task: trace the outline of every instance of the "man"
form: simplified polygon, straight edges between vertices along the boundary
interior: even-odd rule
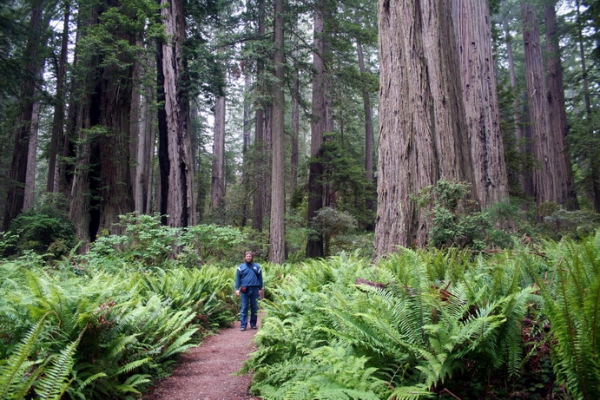
[[[257,329],[258,297],[262,296],[263,284],[262,270],[259,264],[253,262],[253,253],[250,251],[245,251],[245,262],[241,263],[237,269],[236,276],[235,287],[237,296],[241,295],[240,330],[245,332],[248,322],[248,308],[250,307],[251,310],[250,325],[252,329]]]

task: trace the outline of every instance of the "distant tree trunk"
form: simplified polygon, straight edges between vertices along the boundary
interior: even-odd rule
[[[151,212],[152,187],[152,162],[154,151],[154,146],[155,134],[154,123],[155,119],[150,112],[154,97],[151,85],[141,86],[141,71],[145,66],[149,66],[149,59],[143,59],[139,67],[140,73],[136,80],[137,84],[134,94],[137,104],[132,104],[132,117],[137,116],[136,120],[132,125],[132,134],[135,138],[136,146],[131,154],[135,154],[137,161],[134,166],[134,198],[135,210],[141,214],[146,214]]]
[[[164,20],[165,30],[167,38],[162,44],[161,58],[158,67],[164,78],[162,89],[164,100],[164,112],[159,113],[159,118],[164,118],[159,123],[160,144],[167,147],[161,150],[167,154],[168,164],[163,156],[161,166],[161,203],[168,216],[167,221],[168,225],[174,227],[186,227],[194,224],[196,220],[193,175],[193,162],[191,158],[191,145],[189,111],[189,101],[186,82],[185,57],[183,53],[183,44],[186,34],[184,4],[184,0],[161,0],[162,9],[161,14]]]
[[[529,193],[527,188],[532,186],[532,184],[527,185],[526,182],[531,180],[526,171],[526,165],[524,159],[526,154],[524,141],[525,139],[522,127],[521,108],[517,90],[517,84],[514,61],[512,44],[513,40],[510,32],[510,28],[508,22],[508,17],[503,17],[503,25],[505,44],[506,45],[511,88],[513,92],[513,100],[512,104],[513,108],[514,132],[515,130],[514,141],[515,150],[519,161],[518,170],[513,172],[518,183],[519,189],[524,195],[533,195],[533,192]],[[503,0],[504,8],[506,7],[506,0]]]
[[[558,29],[556,20],[555,1],[545,6],[546,48],[548,72],[548,91],[547,99],[549,106],[549,134],[556,150],[556,167],[558,182],[559,203],[569,210],[578,209],[578,202],[574,186],[574,180],[570,156],[568,152],[566,136],[568,132],[562,69],[558,39]]]
[[[309,166],[308,191],[308,212],[307,219],[309,224],[323,206],[325,193],[322,181],[324,170],[322,162],[317,159],[320,155],[325,132],[333,131],[330,109],[330,101],[327,89],[328,85],[328,78],[324,60],[327,56],[328,46],[325,30],[325,4],[324,0],[320,0],[315,3],[314,20],[313,45],[314,50],[313,55],[312,102],[311,147],[311,155],[312,159]],[[308,237],[306,253],[307,257],[324,257],[324,243],[321,233]]]
[[[297,188],[298,182],[299,153],[300,117],[300,74],[298,65],[294,65],[293,80],[293,93],[291,101],[292,103],[292,118],[291,158],[291,172],[290,193],[294,194]],[[294,60],[297,59],[298,53],[298,45],[295,41]]]
[[[365,120],[365,176],[368,186],[368,190],[366,206],[368,210],[375,211],[375,203],[371,195],[371,189],[374,179],[374,132],[372,119],[372,110],[369,91],[364,86],[361,90],[362,94]],[[363,48],[361,43],[357,40],[357,51],[359,70],[361,74],[366,74],[366,70],[364,61]]]
[[[225,204],[225,147],[226,99],[224,95],[217,97],[215,101],[214,114],[214,122],[213,151],[212,166],[211,197],[211,206],[212,210],[221,212]]]
[[[65,91],[68,49],[69,39],[69,27],[71,11],[69,1],[65,1],[63,5],[64,9],[63,22],[63,29],[61,41],[61,49],[57,65],[55,66],[56,72],[56,93],[51,136],[48,154],[48,170],[46,191],[53,194],[59,187],[57,180],[58,176],[58,166],[57,160],[59,152],[61,151],[59,146],[64,143],[65,98]]]
[[[29,35],[24,53],[25,61],[23,82],[21,83],[19,114],[15,124],[16,128],[11,167],[8,177],[9,186],[5,205],[3,223],[3,230],[8,230],[12,221],[22,211],[24,203],[28,156],[32,117],[35,100],[36,86],[43,63],[41,47],[45,36],[45,29],[43,25],[43,0],[34,0],[32,4],[29,26]]]
[[[242,71],[244,75],[244,100],[243,123],[243,141],[242,154],[243,158],[242,179],[242,189],[248,194],[244,196],[241,225],[242,228],[246,226],[250,210],[251,201],[252,199],[250,187],[251,187],[251,173],[250,168],[251,164],[250,157],[251,142],[252,126],[251,122],[252,118],[251,114],[252,110],[251,103],[248,99],[252,84],[252,76],[249,68],[247,68],[245,64],[242,64]],[[249,6],[249,1],[246,1],[247,7]]]
[[[35,94],[36,99],[33,105],[32,116],[30,127],[30,136],[28,154],[26,179],[24,195],[23,211],[28,211],[34,207],[35,193],[36,169],[37,161],[38,133],[40,118],[41,100],[38,98],[39,94],[39,90],[35,90],[36,96]],[[42,80],[43,72],[37,79]]]
[[[595,127],[592,116],[592,108],[589,79],[584,47],[583,31],[581,19],[580,6],[580,1],[576,0],[577,30],[577,38],[581,63],[582,79],[586,114],[588,126],[588,133],[591,139],[594,135]],[[600,213],[600,153],[597,148],[595,149],[591,149],[591,167],[592,171],[591,175],[592,185],[592,193],[594,208],[597,213]]]
[[[504,157],[504,149],[500,125],[499,105],[494,70],[489,5],[487,0],[452,0],[452,6],[454,26],[461,70],[462,96],[464,105],[475,180],[475,189],[482,206],[486,207],[508,198],[508,182]]]
[[[273,85],[272,141],[272,145],[271,204],[269,240],[269,259],[272,263],[281,264],[285,261],[285,243],[284,220],[285,205],[284,178],[284,119],[285,101],[283,88],[285,83],[284,66],[285,61],[283,52],[284,42],[284,0],[274,0],[274,38],[275,52],[274,56],[275,78]]]
[[[265,207],[264,206],[264,154],[266,154],[264,130],[265,126],[264,106],[261,101],[257,106],[255,117],[255,140],[254,144],[255,150],[255,157],[252,159],[254,164],[252,168],[255,172],[253,200],[253,209],[252,228],[262,233]],[[258,24],[257,31],[259,37],[263,38],[265,34],[265,0],[258,0]],[[264,61],[259,57],[257,60],[257,83],[259,95],[265,93],[264,76]]]
[[[464,114],[459,86],[460,74],[451,18],[450,3],[436,0],[379,0],[379,40],[381,60],[379,161],[378,174],[378,209],[375,233],[375,252],[378,258],[398,250],[398,246],[426,246],[431,223],[427,210],[420,209],[412,197],[426,187],[435,184],[440,178],[455,182],[474,182]]]
[[[560,152],[564,151],[564,147],[557,148],[562,142],[555,143],[550,120],[550,110],[547,96],[549,92],[545,77],[543,60],[538,27],[538,22],[533,6],[525,2],[521,2],[521,10],[524,27],[523,33],[525,48],[525,62],[531,133],[531,141],[533,152],[533,179],[536,204],[551,202],[562,204],[566,201],[561,188],[565,184],[561,179],[561,170],[559,156]]]

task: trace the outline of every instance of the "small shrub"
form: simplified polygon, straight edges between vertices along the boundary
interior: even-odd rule
[[[17,254],[21,254],[25,251],[30,250],[40,254],[45,254],[50,253],[53,258],[57,258],[67,253],[75,244],[75,230],[73,224],[68,218],[67,213],[51,205],[36,208],[21,214],[12,222],[9,230],[10,234],[18,237],[13,248]]]

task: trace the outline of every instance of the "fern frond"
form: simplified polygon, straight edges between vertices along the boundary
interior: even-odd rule
[[[43,332],[45,319],[48,314],[44,314],[29,331],[16,348],[13,353],[4,363],[0,364],[0,399],[11,398],[15,392],[22,392],[21,382],[26,371],[32,366],[37,363],[28,361],[28,357],[30,356],[34,349],[36,342]],[[29,386],[33,382],[26,381]]]

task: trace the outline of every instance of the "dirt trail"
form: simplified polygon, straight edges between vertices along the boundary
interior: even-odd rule
[[[231,327],[221,330],[218,334],[208,337],[197,347],[191,349],[179,358],[178,365],[171,376],[159,381],[151,391],[143,396],[144,400],[225,400],[251,399],[260,400],[260,398],[251,396],[248,392],[251,380],[251,375],[237,376],[232,375],[240,369],[250,353],[255,349],[253,339],[257,330],[249,329],[245,331],[239,331],[239,321]]]

